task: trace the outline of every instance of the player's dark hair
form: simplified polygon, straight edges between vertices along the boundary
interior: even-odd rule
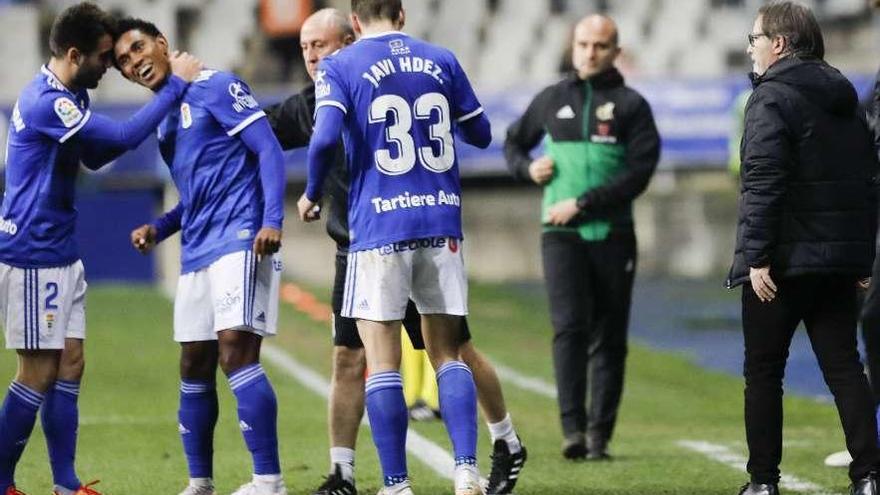
[[[402,4],[401,0],[351,0],[351,12],[357,15],[360,20],[367,22],[378,20],[385,20],[396,21],[399,17],[402,10]]]
[[[127,17],[117,21],[115,31],[113,34],[113,38],[114,44],[124,34],[130,31],[136,30],[146,35],[156,38],[163,35],[156,25],[148,21],[139,18]]]
[[[758,12],[762,20],[762,29],[764,34],[771,38],[778,36],[785,38],[789,54],[801,58],[809,58],[824,59],[825,47],[821,29],[812,11],[806,6],[790,1],[775,1],[760,7]]]
[[[49,41],[50,52],[56,57],[63,57],[70,48],[75,48],[85,54],[93,53],[97,48],[98,42],[103,35],[112,35],[115,31],[115,21],[113,17],[92,2],[83,2],[66,9],[55,19],[50,30]]]

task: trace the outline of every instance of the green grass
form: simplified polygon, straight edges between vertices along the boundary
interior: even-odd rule
[[[564,462],[559,454],[560,438],[555,401],[505,384],[506,399],[519,432],[531,454],[517,494],[731,494],[746,479],[744,474],[675,445],[681,438],[721,443],[743,454],[742,387],[740,379],[699,369],[681,356],[631,346],[626,389],[616,436],[612,446],[613,462],[594,464]],[[171,304],[153,290],[119,287],[97,287],[90,290],[88,304],[87,371],[81,394],[81,419],[78,470],[83,479],[101,478],[100,490],[110,495],[177,494],[187,479],[176,427],[177,389],[177,345],[171,341]],[[525,374],[552,382],[549,326],[545,301],[499,286],[475,285],[471,289],[471,327],[478,347],[494,359]],[[291,493],[310,493],[328,468],[325,402],[279,370],[266,365],[279,398],[279,424],[283,470]],[[784,471],[838,493],[846,490],[846,471],[823,468],[821,461],[826,454],[842,448],[843,439],[833,406],[787,396]],[[220,379],[221,417],[216,433],[215,476],[219,493],[228,493],[250,477],[250,461],[237,427],[234,400]],[[329,375],[329,324],[316,323],[283,304],[280,321],[281,332],[275,343],[324,375]],[[51,481],[42,434],[38,426],[20,464],[17,478],[19,487],[31,495],[51,493]],[[374,493],[379,487],[379,465],[367,430],[362,430],[358,455],[358,484],[362,493]],[[451,484],[411,457],[410,468],[417,494],[451,493]],[[449,445],[441,424],[412,424],[418,432],[442,445]],[[0,376],[12,377],[16,365],[13,352],[0,353]],[[488,469],[489,438],[481,429],[480,460]],[[317,293],[325,300],[326,289]]]

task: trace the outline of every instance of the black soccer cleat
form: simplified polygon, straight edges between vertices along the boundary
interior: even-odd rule
[[[739,492],[739,495],[779,495],[778,485],[774,484],[762,484],[750,482],[742,486]]]
[[[525,446],[521,444],[521,448],[519,452],[512,454],[506,441],[499,439],[494,442],[492,456],[491,454],[492,467],[486,488],[486,495],[507,494],[512,493],[521,471],[527,459],[527,452]]]
[[[324,482],[312,495],[357,495],[357,490],[353,482],[345,479],[342,475],[341,465],[336,464],[333,471],[326,477]]]

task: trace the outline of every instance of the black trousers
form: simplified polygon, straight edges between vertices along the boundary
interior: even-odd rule
[[[782,397],[783,393],[782,382],[791,339],[799,323],[803,321],[826,383],[834,397],[845,435],[847,448],[853,457],[849,472],[853,480],[861,478],[880,467],[880,451],[877,444],[877,427],[872,396],[859,357],[856,344],[857,312],[856,278],[849,276],[819,275],[786,278],[776,281],[779,291],[772,302],[762,304],[748,282],[742,288],[742,313],[745,347],[745,424],[749,453],[748,470],[754,483],[778,483],[782,449],[783,411]]]
[[[880,256],[876,256],[872,271],[872,282],[864,297],[861,314],[862,324],[862,337],[865,348],[865,362],[875,404],[880,404],[880,285]]]
[[[576,234],[549,232],[542,236],[542,249],[544,272],[554,333],[553,354],[562,429],[565,436],[586,433],[591,442],[604,446],[610,440],[615,424],[623,386],[629,315],[636,259],[636,243],[634,235],[597,242],[586,242]],[[589,409],[586,403],[589,396]]]

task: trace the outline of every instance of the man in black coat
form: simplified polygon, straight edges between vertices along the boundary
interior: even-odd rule
[[[751,480],[739,493],[746,495],[777,495],[782,447],[782,380],[791,339],[798,324],[803,320],[826,382],[835,398],[849,451],[854,459],[850,467],[853,495],[873,495],[877,493],[876,471],[880,463],[874,405],[856,348],[857,283],[871,273],[877,224],[874,177],[878,172],[877,158],[864,114],[859,112],[856,92],[850,83],[835,69],[824,62],[824,41],[818,24],[809,8],[787,1],[762,6],[749,36],[748,52],[754,64],[753,93],[747,105],[742,146],[741,193],[735,258],[726,284],[732,288],[742,283],[742,310],[745,347],[745,418]]]

